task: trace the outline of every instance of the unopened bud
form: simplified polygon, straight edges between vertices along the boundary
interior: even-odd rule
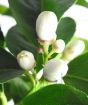
[[[17,60],[21,68],[25,70],[32,70],[33,69],[35,64],[35,60],[33,54],[30,52],[24,50],[20,52],[17,56]]]
[[[83,41],[81,40],[74,40],[73,42],[66,47],[64,51],[64,56],[63,54],[64,58],[65,58],[69,60],[71,60],[78,56],[84,51],[85,47],[85,45]]]
[[[43,54],[44,53],[43,48],[38,48],[38,50],[37,50],[39,54]]]
[[[53,44],[53,49],[54,49],[56,53],[62,53],[65,47],[65,43],[64,40],[60,39],[58,40],[56,40]]]
[[[45,64],[45,65],[43,74],[45,79],[49,81],[56,82],[54,81],[58,81],[58,79],[64,77],[66,74],[68,70],[68,66],[66,62],[60,59],[53,59],[49,61]]]
[[[43,41],[49,41],[53,40],[56,36],[56,33],[55,35],[58,23],[57,17],[54,12],[50,11],[44,11],[42,12],[41,12],[36,21],[36,31],[39,39]]]

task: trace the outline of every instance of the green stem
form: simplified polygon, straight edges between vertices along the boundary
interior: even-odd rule
[[[4,93],[5,92],[0,92],[0,97],[2,105],[7,105],[7,99]]]
[[[2,84],[0,84],[0,98],[2,105],[7,105],[7,99],[4,92],[4,85]]]
[[[43,46],[44,52],[47,56],[48,55],[48,51],[49,45],[45,45]]]
[[[31,82],[33,86],[33,89],[35,87],[36,83],[34,78],[32,74],[30,74],[28,70],[24,70],[24,72],[27,77]]]
[[[43,46],[44,54],[44,65],[48,60],[48,53],[49,45],[45,45]]]
[[[55,52],[53,49],[48,55],[48,58],[50,58]]]
[[[44,63],[45,65],[48,60],[48,56],[45,56],[44,61]]]
[[[62,56],[62,54],[58,54],[55,58],[61,58]]]

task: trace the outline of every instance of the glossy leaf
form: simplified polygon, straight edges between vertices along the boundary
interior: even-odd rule
[[[33,45],[28,42],[23,36],[22,33],[21,35],[17,27],[12,27],[14,28],[11,28],[7,34],[6,40],[7,46],[12,53],[16,56],[20,51],[25,50],[32,52],[36,57],[36,53],[37,49],[36,51],[37,48]]]
[[[74,20],[68,17],[64,17],[66,18],[62,18],[58,26],[57,31],[57,39],[62,39],[66,42],[64,43],[68,43],[71,39],[73,36],[76,29],[76,24]]]
[[[22,100],[24,96],[27,95],[30,90],[31,90],[32,86],[30,81],[28,80],[30,79],[25,78],[27,77],[23,75],[23,76],[18,77],[11,80],[4,84],[5,92],[5,93],[9,100],[11,100],[13,97],[13,99],[15,103],[20,102],[21,98]]]
[[[35,93],[31,95],[30,94],[25,97],[21,102],[22,103],[18,105],[88,105],[88,98],[86,94],[81,91],[78,90],[72,87],[63,85],[50,85],[52,86],[48,86],[46,87],[41,89]]]
[[[22,74],[23,72],[19,66],[16,59],[9,53],[3,49],[1,47],[0,49],[0,83],[3,82],[5,82],[9,80]]]
[[[38,15],[40,11],[40,1],[38,0],[9,0],[9,4],[13,14],[19,26],[19,30],[20,29],[22,34],[27,38],[25,39],[29,39],[27,40],[32,43],[37,45],[37,38],[35,28],[35,22]]]
[[[3,34],[1,30],[1,27],[0,29],[0,47],[3,47],[4,45],[4,38]]]
[[[59,20],[67,9],[74,4],[77,0],[51,0],[53,1],[49,0],[41,0],[42,7],[41,8],[42,11],[48,11],[46,10],[55,12],[58,18],[58,20]]]
[[[88,8],[88,1],[86,0],[78,0],[77,4],[81,5]]]
[[[82,90],[88,94],[88,53],[85,54],[80,56],[76,58],[72,61],[70,62],[68,66],[69,66],[69,70],[65,78],[64,79],[66,83],[67,84],[71,85],[77,88]]]

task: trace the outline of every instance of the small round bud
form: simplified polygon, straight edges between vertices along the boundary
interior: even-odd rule
[[[39,54],[43,54],[44,53],[43,48],[38,48],[38,50],[37,50]]]
[[[56,82],[54,81],[58,81],[59,78],[61,78],[66,75],[66,74],[68,70],[68,66],[66,62],[60,59],[52,59],[48,61],[45,65],[43,73],[45,79],[49,81]]]
[[[24,50],[20,52],[17,56],[17,60],[21,68],[27,70],[32,70],[33,67],[34,69],[35,61],[33,54],[30,52]]]
[[[85,47],[85,45],[83,41],[81,40],[74,40],[73,42],[66,47],[64,51],[64,56],[63,54],[64,58],[65,58],[69,60],[71,60],[78,56],[84,51]]]
[[[54,50],[55,50],[56,53],[62,53],[65,47],[65,43],[64,40],[60,39],[58,40],[57,40],[52,44],[54,45],[52,45]]]
[[[58,23],[57,17],[54,12],[50,11],[44,11],[40,13],[36,21],[36,31],[39,39],[44,41],[48,41],[52,40],[56,37],[56,33],[55,35]]]

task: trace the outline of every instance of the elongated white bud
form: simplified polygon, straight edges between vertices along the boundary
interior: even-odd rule
[[[64,40],[60,39],[58,40],[56,40],[53,44],[53,49],[54,49],[56,53],[62,53],[65,47],[65,43]]]
[[[48,41],[53,40],[56,36],[56,31],[58,23],[57,17],[56,16],[54,12],[50,11],[44,11],[42,12],[41,12],[36,21],[36,31],[39,39],[44,41]]]
[[[20,52],[17,56],[17,60],[21,68],[25,69],[26,70],[32,70],[34,66],[35,62],[35,60],[33,54],[30,52],[24,50]]]
[[[78,56],[84,51],[85,47],[85,45],[83,41],[81,40],[74,40],[70,45],[65,48],[64,53],[64,58],[67,58],[65,59],[71,60]]]
[[[43,74],[45,79],[47,79],[49,81],[55,82],[53,81],[58,81],[59,78],[61,78],[66,75],[66,74],[68,70],[68,66],[66,62],[60,59],[53,59],[49,61],[45,64],[45,65]]]

